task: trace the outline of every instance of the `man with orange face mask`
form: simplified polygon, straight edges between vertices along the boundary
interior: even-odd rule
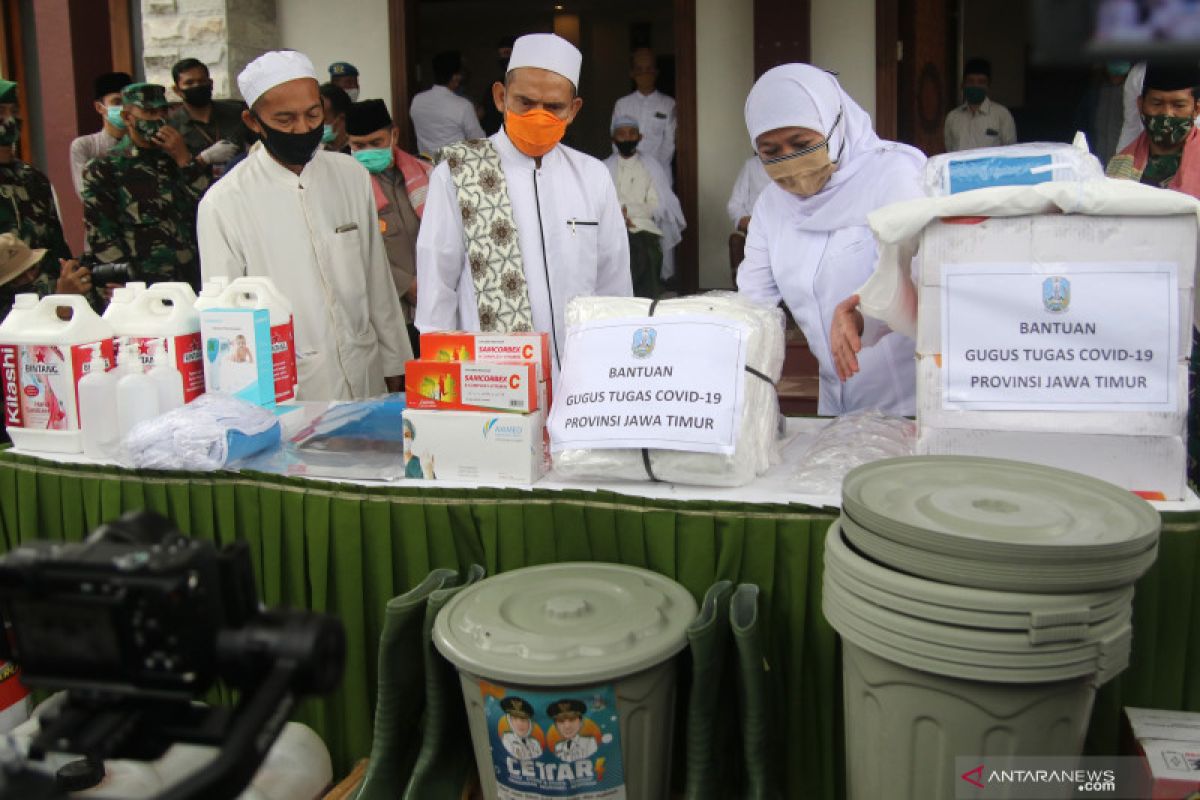
[[[577,91],[582,54],[566,40],[552,34],[533,34],[520,37],[514,44],[506,78],[492,87],[495,105],[504,115],[504,127],[490,138],[461,143],[442,149],[442,162],[432,173],[417,248],[418,299],[415,323],[420,330],[550,331],[555,373],[560,365],[566,332],[563,315],[568,302],[579,295],[631,296],[632,290],[625,222],[611,177],[602,162],[559,143],[584,102]]]

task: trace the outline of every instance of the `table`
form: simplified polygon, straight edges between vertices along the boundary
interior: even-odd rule
[[[337,774],[345,774],[370,748],[378,639],[385,601],[417,584],[432,568],[483,565],[489,574],[535,564],[581,560],[615,561],[648,568],[678,580],[698,598],[718,578],[760,585],[775,717],[770,738],[787,749],[779,767],[787,797],[835,799],[843,795],[841,772],[840,661],[837,636],[822,618],[820,601],[824,534],[838,512],[833,498],[803,495],[787,483],[792,469],[786,462],[748,489],[724,490],[632,484],[589,490],[549,479],[530,489],[419,485],[352,485],[252,474],[134,472],[111,466],[45,460],[9,450],[0,452],[0,547],[7,549],[37,537],[76,541],[98,524],[132,508],[147,508],[171,516],[185,533],[222,544],[239,537],[249,541],[263,602],[336,613],[346,624],[349,646],[345,680],[336,695],[305,703],[295,718],[314,727],[329,745]],[[1200,501],[1163,505],[1165,524],[1158,563],[1138,584],[1134,612],[1134,650],[1129,670],[1099,692],[1087,746],[1095,753],[1116,753],[1122,705],[1200,710],[1200,544]],[[817,423],[793,423],[794,438],[785,454],[797,459],[817,429]]]

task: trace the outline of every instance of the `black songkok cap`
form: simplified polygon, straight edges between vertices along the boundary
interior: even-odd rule
[[[1143,94],[1149,90],[1169,91],[1188,90],[1196,90],[1200,85],[1200,69],[1193,65],[1173,63],[1157,63],[1151,62],[1147,64],[1143,86]]]
[[[96,100],[101,100],[107,95],[120,92],[126,86],[133,83],[133,79],[128,73],[122,72],[111,72],[98,76],[94,83],[94,96]]]
[[[365,136],[392,125],[392,119],[383,100],[379,99],[369,99],[352,104],[346,116],[346,131],[348,135],[357,136]]]

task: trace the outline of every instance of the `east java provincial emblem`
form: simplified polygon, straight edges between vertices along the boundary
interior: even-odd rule
[[[1042,296],[1044,307],[1048,312],[1061,313],[1068,310],[1070,303],[1070,280],[1061,276],[1052,276],[1044,280],[1042,288]]]
[[[631,350],[634,357],[639,358],[647,358],[653,353],[655,346],[657,335],[657,331],[653,328],[647,327],[638,329],[634,332]]]

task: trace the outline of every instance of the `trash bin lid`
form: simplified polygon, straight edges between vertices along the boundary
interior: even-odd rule
[[[489,679],[538,686],[564,686],[613,680],[648,669],[674,656],[686,646],[686,630],[697,614],[697,604],[689,592],[676,582],[651,571],[619,564],[583,562],[544,565],[506,572],[480,582],[460,592],[438,613],[433,632],[434,643],[443,655],[461,669]]]
[[[1147,502],[1123,489],[1078,473],[1016,461],[962,456],[921,456],[882,460],[852,470],[843,481],[843,510],[860,525],[895,542],[947,556],[959,556],[978,561],[1054,561],[1071,564],[1137,558],[1154,546],[1162,523],[1157,511]]]

